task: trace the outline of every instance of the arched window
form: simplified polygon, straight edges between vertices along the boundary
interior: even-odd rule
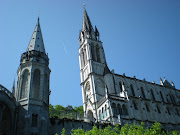
[[[96,50],[97,58],[97,62],[101,62],[100,56],[99,47],[97,45]]]
[[[107,105],[105,105],[105,118],[107,115]]]
[[[83,64],[81,65],[85,66],[85,54],[83,48],[82,51],[82,60]]]
[[[32,88],[33,98],[39,99],[40,91],[40,73],[39,69],[37,69],[34,71],[33,78],[33,83]]]
[[[95,58],[94,47],[95,46],[91,45],[91,50],[92,60],[95,61]]]
[[[84,67],[84,62],[85,64],[84,57],[83,49],[81,49],[80,57],[81,59],[81,66]]]
[[[170,97],[173,104],[175,104],[176,103],[173,95],[171,94],[170,93]]]
[[[155,102],[155,97],[152,89],[150,90],[151,92],[153,102],[154,100]]]
[[[144,87],[139,88],[141,89],[142,97],[145,98],[146,98],[143,88]]]
[[[101,110],[99,110],[99,118],[101,121]]]
[[[160,90],[160,94],[162,102],[164,102],[164,99],[161,91]]]
[[[21,88],[20,99],[26,98],[28,94],[28,78],[29,74],[28,70],[25,70],[22,76],[22,84]]]
[[[121,105],[119,104],[117,104],[118,111],[118,115],[119,113],[121,116],[122,112]]]
[[[138,109],[137,105],[135,101],[133,101],[134,109],[138,110]]]
[[[161,112],[159,108],[158,105],[156,105],[158,113],[162,113]]]
[[[123,115],[128,115],[128,111],[126,105],[124,103],[122,106]]]
[[[123,88],[122,83],[122,82],[119,82],[119,83],[120,92],[124,91],[123,90],[122,86]]]
[[[147,104],[145,104],[146,108],[147,111],[150,112],[150,110]]]
[[[102,117],[104,120],[104,108],[102,106]]]
[[[171,114],[171,113],[168,107],[167,106],[167,111],[170,116]]]
[[[38,119],[38,114],[32,114],[32,127],[37,127]]]
[[[83,53],[84,53],[83,57],[84,55],[84,65],[88,64],[87,63],[87,56],[86,49],[84,49]]]
[[[49,75],[47,74],[45,74],[44,83],[44,99],[45,103],[47,103],[48,105],[49,101]]]
[[[114,103],[112,103],[112,111],[114,116],[117,116],[117,111],[116,104]]]
[[[96,45],[96,50],[97,58],[97,62],[101,62],[100,52],[100,48],[97,46]]]
[[[168,94],[166,97],[167,103],[169,103]]]
[[[130,86],[132,94],[132,96],[136,96],[135,95],[134,89],[132,83]]]

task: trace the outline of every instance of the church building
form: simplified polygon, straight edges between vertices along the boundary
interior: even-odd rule
[[[51,118],[49,116],[49,94],[50,96],[49,83],[51,70],[49,68],[49,61],[48,54],[46,53],[41,30],[39,17],[26,51],[21,55],[19,67],[17,71],[17,82],[15,82],[11,91],[10,91],[0,84],[0,135],[53,135],[61,132],[64,127],[69,135],[72,128],[73,129],[81,128],[88,130],[92,129],[93,125],[97,125],[102,127],[103,123],[110,123],[112,126],[118,124],[120,125],[136,123],[144,122],[146,126],[150,126],[156,121],[161,123],[164,129],[172,130],[173,129],[180,130],[180,90],[176,89],[173,82],[168,82],[165,78],[164,80],[160,79],[160,84],[156,84],[153,82],[148,82],[145,80],[140,80],[135,77],[129,77],[124,74],[123,75],[117,74],[113,71],[110,71],[107,64],[103,47],[97,27],[93,28],[89,17],[84,7],[83,24],[82,29],[79,34],[79,58],[81,82],[83,105],[84,115],[82,120],[78,117],[71,119],[62,119],[57,117]]]
[[[84,8],[83,24],[81,32],[80,30],[79,39],[80,46],[79,49],[79,57],[80,69],[81,83],[83,103],[83,107],[85,114],[95,122],[106,122],[108,121],[113,124],[120,124],[131,123],[129,124],[144,122],[148,127],[155,122],[160,122],[164,128],[169,129],[180,129],[180,91],[176,89],[173,82],[169,83],[165,78],[164,80],[160,79],[160,84],[156,84],[153,82],[148,82],[144,79],[145,80],[140,80],[135,77],[129,77],[124,74],[123,75],[117,74],[113,71],[110,71],[107,64],[103,47],[102,43],[100,40],[100,34],[96,26],[94,29],[87,13]]]

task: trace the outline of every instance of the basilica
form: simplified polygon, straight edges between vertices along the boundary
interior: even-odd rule
[[[130,124],[144,122],[146,126],[150,126],[156,121],[161,123],[164,129],[173,130],[180,130],[180,90],[176,89],[174,83],[165,79],[160,79],[160,84],[158,84],[144,80],[140,80],[135,77],[129,77],[124,74],[120,75],[109,69],[102,43],[100,39],[100,34],[97,27],[94,28],[91,23],[90,19],[85,8],[84,7],[83,23],[82,28],[79,34],[79,58],[81,82],[82,95],[84,115],[83,118],[77,117],[73,119],[53,118],[49,118],[49,94],[50,96],[49,83],[51,70],[49,68],[49,59],[45,49],[39,19],[39,17],[26,51],[21,55],[19,67],[17,71],[17,82],[15,82],[11,91],[7,89],[2,85],[0,83],[0,135],[53,135],[60,132],[64,127],[69,135],[71,128],[82,128],[89,131],[94,125],[102,126],[103,123],[110,123],[112,126],[117,124],[122,125],[128,123]]]

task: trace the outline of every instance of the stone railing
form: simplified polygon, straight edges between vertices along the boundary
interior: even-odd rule
[[[105,123],[109,124],[109,123],[113,125],[119,124],[120,126],[121,124],[120,116],[119,115],[117,119],[110,120],[106,120],[98,119],[99,120],[90,117],[86,114],[82,113],[80,113],[72,111],[63,111],[61,112],[60,112],[56,115],[54,116],[60,119],[66,118],[69,119],[79,120],[84,121],[90,123],[92,122],[97,123],[97,122],[100,123]]]
[[[62,112],[57,112],[59,113],[53,116],[54,118],[54,116],[59,118],[61,119],[64,118],[71,119],[80,120],[84,120],[85,116],[84,117],[84,113],[80,113],[73,111],[60,111]]]
[[[11,99],[15,100],[15,97],[14,96],[10,91],[0,84],[0,91],[4,91]]]

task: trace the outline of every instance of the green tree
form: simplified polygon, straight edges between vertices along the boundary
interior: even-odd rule
[[[79,113],[83,113],[83,106],[76,107],[76,105],[73,109],[77,112]]]
[[[53,117],[54,115],[54,108],[50,103],[49,106],[49,113],[50,117]]]

